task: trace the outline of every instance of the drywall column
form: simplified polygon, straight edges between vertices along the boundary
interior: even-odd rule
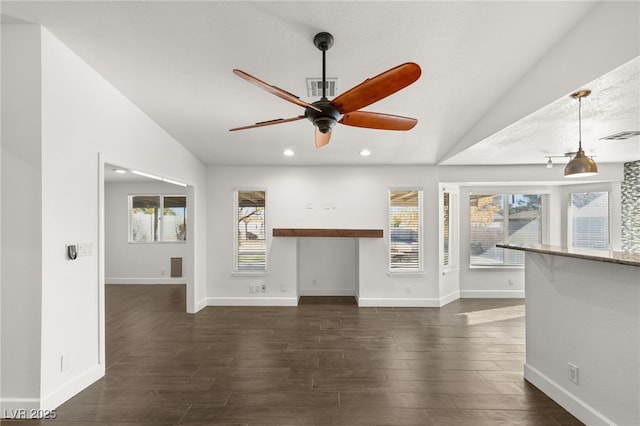
[[[40,26],[20,25],[2,25],[2,154],[1,159],[2,235],[1,260],[2,266],[1,287],[1,330],[0,413],[18,413],[11,417],[22,417],[23,412],[27,415],[31,410],[40,408],[41,339],[42,271],[42,226],[41,115],[40,110],[41,88],[41,30]]]
[[[544,253],[527,251],[525,257],[526,309],[526,351],[525,378],[540,389],[586,424],[635,425],[640,424],[640,369],[638,365],[640,354],[640,255],[637,266]],[[570,375],[570,363],[579,368],[574,381]]]

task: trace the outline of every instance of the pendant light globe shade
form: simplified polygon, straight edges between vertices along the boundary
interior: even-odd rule
[[[584,177],[596,175],[598,173],[598,169],[596,164],[593,159],[586,156],[581,147],[579,149],[576,155],[566,166],[564,170],[564,176],[568,178],[577,177]]]

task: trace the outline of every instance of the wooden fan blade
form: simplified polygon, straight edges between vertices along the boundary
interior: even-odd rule
[[[412,129],[417,123],[417,119],[406,117],[379,113],[360,111],[353,111],[355,112],[346,113],[339,122],[339,123],[351,126],[361,127],[386,130],[402,130],[404,131]]]
[[[238,69],[234,69],[233,72],[237,75],[259,87],[283,99],[305,108],[310,108],[315,110],[322,113],[321,109],[320,109],[308,103],[303,101],[298,97],[275,86],[271,85],[256,78],[245,72]]]
[[[315,142],[316,148],[320,148],[326,145],[330,142],[331,134],[331,130],[330,130],[326,133],[321,133],[317,127],[315,130]]]
[[[230,129],[230,131],[234,131],[248,129],[252,128],[261,127],[277,124],[285,123],[300,120],[306,118],[303,116],[296,117],[285,119],[279,118],[281,119],[276,119],[267,121],[259,122],[253,125],[251,125],[235,128]]]
[[[416,63],[405,63],[388,70],[374,77],[368,79],[332,100],[331,103],[343,114],[357,110],[380,100],[400,90],[416,81],[421,76],[421,69]]]

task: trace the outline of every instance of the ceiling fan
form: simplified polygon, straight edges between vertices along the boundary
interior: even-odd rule
[[[314,44],[322,53],[323,66],[322,75],[322,98],[310,104],[296,96],[277,87],[264,82],[243,71],[236,69],[232,70],[235,74],[276,96],[305,108],[304,115],[283,119],[278,119],[260,122],[252,125],[229,129],[235,131],[295,121],[306,118],[313,123],[316,128],[315,133],[315,145],[319,148],[329,143],[332,130],[336,123],[359,127],[388,130],[409,130],[416,125],[418,119],[374,112],[359,111],[360,109],[380,100],[406,87],[416,81],[421,76],[421,69],[417,64],[409,62],[399,65],[365,81],[331,100],[326,99],[326,51],[332,47],[334,39],[332,35],[326,32],[319,32],[314,38]]]

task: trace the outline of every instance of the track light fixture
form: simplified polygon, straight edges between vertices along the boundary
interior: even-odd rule
[[[575,156],[566,166],[564,170],[564,176],[568,178],[577,177],[583,177],[596,175],[598,172],[597,166],[595,162],[592,158],[586,156],[582,148],[581,141],[581,102],[582,98],[587,96],[592,92],[589,90],[581,90],[570,95],[573,99],[578,99],[579,105],[579,146]]]

